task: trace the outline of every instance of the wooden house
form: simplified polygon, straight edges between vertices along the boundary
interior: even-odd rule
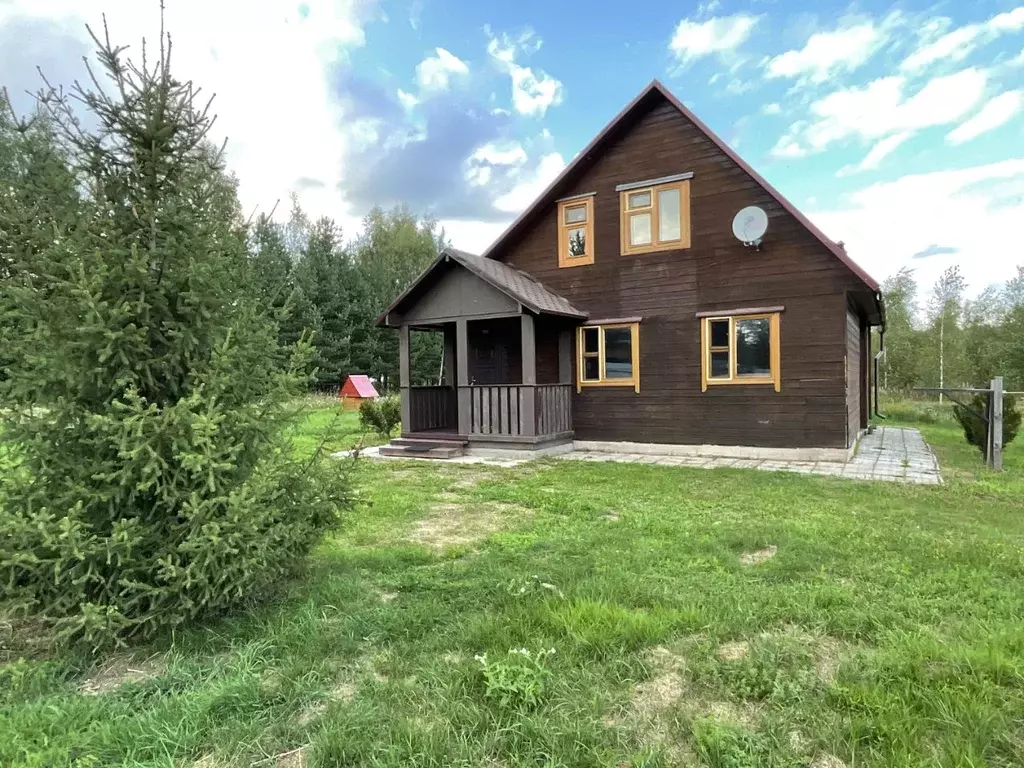
[[[563,450],[568,447],[671,452],[809,459],[846,457],[869,420],[869,329],[885,322],[879,284],[655,80],[615,117],[521,216],[479,257],[448,248],[381,316],[378,324],[399,330],[403,436],[392,452],[468,443],[469,449]],[[444,334],[444,380],[439,387],[410,387],[409,334],[423,330]],[[733,236],[733,216],[748,205],[762,208],[770,225],[756,249]]]
[[[343,408],[347,410],[358,410],[364,401],[377,399],[379,395],[369,377],[365,375],[349,375],[344,382],[338,395],[342,400]]]

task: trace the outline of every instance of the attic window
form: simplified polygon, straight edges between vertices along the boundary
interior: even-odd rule
[[[652,182],[648,187],[631,184],[620,186],[620,215],[621,251],[623,255],[690,248],[690,209],[689,178],[677,179],[663,183]]]
[[[594,251],[593,194],[566,199],[558,203],[558,263],[560,268],[588,265],[594,263]]]

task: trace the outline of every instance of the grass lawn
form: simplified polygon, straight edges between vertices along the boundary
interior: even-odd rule
[[[292,440],[297,453],[311,454],[321,442],[325,440],[325,449],[331,452],[351,449],[357,446],[368,447],[378,445],[386,441],[375,433],[364,431],[360,423],[358,410],[344,410],[339,399],[332,397],[312,396],[305,399],[301,404],[301,410]]]
[[[945,418],[920,426],[937,451],[948,482],[942,487],[908,486],[766,472],[547,461],[504,469],[407,462],[362,463],[353,471],[363,504],[315,555],[305,578],[255,602],[247,614],[177,634],[158,645],[101,659],[41,656],[0,666],[0,765],[5,766],[442,766],[780,766],[1021,766],[1024,755],[1024,446],[1010,446],[1003,475],[988,473]],[[297,436],[297,451],[314,446],[321,416],[311,413]]]

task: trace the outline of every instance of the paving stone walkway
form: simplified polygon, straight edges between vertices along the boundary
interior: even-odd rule
[[[937,460],[917,429],[878,426],[875,431],[862,437],[855,456],[848,462],[739,459],[704,456],[679,456],[651,454],[575,451],[557,456],[562,459],[600,462],[607,461],[707,468],[746,468],[770,471],[785,471],[832,476],[854,479],[925,484],[940,484],[942,480]]]

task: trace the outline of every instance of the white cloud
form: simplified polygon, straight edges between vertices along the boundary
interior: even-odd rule
[[[416,67],[416,80],[421,89],[425,91],[440,91],[447,90],[453,77],[468,75],[469,71],[467,64],[443,48],[437,47],[435,51],[436,55],[424,59]]]
[[[257,206],[266,212],[295,189],[312,214],[330,213],[348,226],[352,220],[338,191],[343,153],[349,139],[339,129],[342,112],[330,98],[329,68],[346,57],[346,50],[364,44],[363,28],[373,4],[355,0],[308,0],[301,12],[296,2],[269,2],[256,13],[239,13],[235,4],[198,0],[175,0],[166,7],[166,29],[174,36],[173,67],[179,78],[193,79],[205,95],[217,94],[211,110],[217,117],[213,136],[229,138],[226,158],[229,168],[238,174],[240,198],[247,212]],[[113,42],[131,45],[128,56],[140,56],[142,36],[155,46],[159,32],[159,4],[129,0],[107,0],[102,7],[76,0],[14,0],[0,6],[0,26],[18,17],[50,20],[75,37],[88,41],[85,22],[102,31],[101,9],[107,13]],[[303,177],[323,183],[299,185]],[[277,208],[286,214],[287,204]]]
[[[904,176],[893,181],[873,184],[851,194],[849,206],[810,214],[810,218],[832,238],[845,241],[849,254],[879,280],[905,266],[914,267],[921,286],[930,286],[944,268],[953,263],[960,264],[969,282],[977,289],[1012,276],[1021,257],[1019,250],[1007,247],[1007,234],[1016,231],[1024,217],[1024,158],[1015,158],[987,165]],[[913,256],[936,244],[954,251],[946,255],[914,260]]]
[[[989,100],[976,115],[967,120],[949,133],[946,138],[951,144],[959,144],[964,143],[1003,125],[1013,118],[1022,107],[1022,91],[1007,91],[996,96]]]
[[[420,102],[419,98],[415,95],[407,92],[399,88],[397,91],[397,97],[400,103],[406,110],[410,110],[416,107]]]
[[[453,246],[462,250],[477,254],[483,253],[507,227],[511,220],[498,222],[457,219],[442,219],[439,223]]]
[[[968,24],[941,35],[920,47],[904,59],[900,66],[904,71],[915,72],[922,71],[937,62],[956,62],[964,60],[977,46],[991,41],[1003,34],[1017,32],[1024,28],[1024,5],[1010,11],[998,14],[984,22]],[[928,26],[932,30],[948,28],[949,19],[940,19]]]
[[[492,165],[521,165],[527,162],[527,155],[525,150],[519,142],[512,142],[502,145],[492,142],[477,148],[470,159]]]
[[[839,72],[851,71],[861,66],[875,53],[888,37],[886,29],[891,22],[884,22],[882,26],[877,26],[871,21],[851,23],[831,31],[813,33],[802,49],[789,51],[766,60],[766,71],[769,78],[792,78],[815,84],[824,82]]]
[[[934,78],[913,94],[906,94],[907,80],[901,76],[890,76],[877,79],[864,86],[837,90],[812,103],[810,122],[795,124],[784,138],[800,145],[806,152],[821,151],[833,144],[854,138],[865,140],[876,140],[895,133],[916,131],[933,126],[947,125],[958,121],[980,102],[984,95],[988,74],[984,70],[969,68],[952,74]]]
[[[540,70],[535,71],[531,68],[517,64],[516,59],[520,51],[529,54],[539,50],[542,41],[534,35],[532,31],[528,31],[514,41],[506,35],[491,38],[486,49],[498,67],[511,77],[511,93],[513,108],[520,114],[542,117],[548,109],[561,103],[563,99],[563,85],[560,81]],[[490,34],[489,27],[486,31]]]
[[[908,131],[891,135],[876,142],[859,164],[845,166],[837,172],[837,176],[842,177],[864,171],[878,169],[884,160],[913,136],[913,132]]]
[[[562,171],[566,164],[561,154],[554,152],[542,156],[534,172],[527,177],[522,179],[512,190],[495,200],[495,208],[502,211],[517,215],[527,208]]]
[[[566,165],[564,158],[558,153],[550,153],[542,156],[538,164],[531,172],[523,174],[516,186],[496,201],[495,207],[509,215],[504,221],[492,222],[452,219],[446,219],[439,221],[454,246],[475,253],[482,253],[506,228],[513,218],[523,212],[558,175]],[[484,145],[473,154],[477,159],[486,158],[503,161],[519,166],[525,165],[525,151],[521,156],[514,146]],[[476,166],[486,168],[490,166]]]
[[[777,142],[769,152],[774,156],[780,158],[800,158],[810,153],[798,143],[792,135],[787,134],[780,137]],[[794,129],[798,125],[794,123]]]
[[[879,168],[883,160],[896,150],[913,136],[912,132],[907,131],[894,134],[882,139],[875,144],[861,162],[858,167],[859,170],[873,170]]]
[[[761,108],[764,115],[777,115],[781,114],[782,110],[781,106],[777,103],[770,103]]]
[[[517,168],[527,163],[528,157],[523,145],[516,141],[498,143],[492,142],[479,146],[466,161],[466,179],[472,184],[478,186],[485,186],[492,180],[494,167],[509,168]]]
[[[760,17],[742,13],[730,16],[714,17],[702,22],[685,19],[680,21],[669,44],[669,48],[679,62],[684,65],[703,57],[711,55],[725,56],[731,53],[747,40]]]

